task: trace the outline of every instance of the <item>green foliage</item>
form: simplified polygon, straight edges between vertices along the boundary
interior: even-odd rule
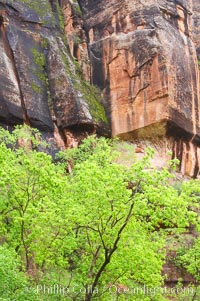
[[[39,47],[35,45],[35,48],[31,48],[31,53],[35,64],[31,67],[30,68],[34,76],[34,80],[31,84],[32,89],[35,93],[40,94],[44,88],[45,88],[48,97],[49,107],[51,108],[52,101],[49,89],[49,84],[48,77],[46,71],[46,58],[44,52],[44,50],[48,47],[49,43],[48,39],[43,38],[42,36],[41,41]]]
[[[184,243],[179,247],[177,251],[177,255],[175,259],[175,264],[179,267],[186,269],[190,274],[194,276],[195,282],[195,283],[199,285],[200,283],[200,255],[199,257],[200,251],[200,238],[198,237],[195,239],[194,237],[190,244],[188,245]]]
[[[33,128],[28,127],[30,126],[22,125],[24,126],[19,125],[18,127],[17,125],[11,134],[9,131],[2,128],[0,128],[0,142],[1,146],[5,146],[7,150],[7,146],[9,146],[9,149],[21,151],[19,149],[19,144],[22,151],[27,149],[27,147],[35,149],[39,146],[43,147],[43,148],[47,147],[45,142],[41,140],[41,135],[40,133],[37,129]]]
[[[103,137],[101,138],[96,138],[95,136],[91,136],[86,139],[84,139],[83,143],[77,148],[69,149],[66,151],[60,152],[58,155],[58,159],[65,162],[70,162],[74,165],[79,164],[91,159],[91,160],[95,158],[97,161],[101,161],[103,165],[103,162],[108,160],[110,163],[110,160],[114,160],[119,154],[118,152],[114,151],[114,148],[115,142]]]
[[[38,66],[41,66],[43,68],[45,65],[45,58],[44,54],[38,51],[37,49],[33,48],[32,47],[32,52],[34,59],[34,60]]]
[[[82,16],[82,12],[78,2],[77,0],[74,0],[72,4],[72,7],[74,11],[78,16]]]
[[[41,91],[41,87],[37,86],[36,84],[32,83],[31,86],[34,92],[39,94]]]
[[[173,177],[166,168],[161,171],[154,170],[146,172],[145,167],[149,167],[149,159],[153,154],[151,149],[146,149],[146,155],[141,162],[136,162],[129,168],[113,163],[119,161],[120,154],[112,151],[119,148],[118,144],[111,142],[109,144],[105,138],[99,140],[91,137],[83,143],[79,149],[73,149],[66,152],[65,157],[68,163],[73,166],[73,176],[71,180],[71,187],[73,201],[77,195],[76,203],[81,210],[84,211],[84,219],[78,233],[85,234],[88,240],[89,249],[87,253],[98,254],[98,259],[94,258],[90,259],[82,254],[82,263],[84,267],[79,270],[78,278],[80,277],[82,269],[86,274],[80,278],[93,273],[95,277],[105,261],[104,252],[115,249],[114,243],[121,228],[126,225],[126,230],[124,234],[120,233],[120,243],[117,248],[113,253],[112,261],[110,261],[105,273],[101,275],[100,283],[105,284],[110,282],[114,283],[118,281],[129,287],[138,287],[142,283],[150,287],[159,286],[162,282],[162,278],[160,274],[165,254],[163,247],[168,233],[173,233],[183,230],[190,222],[194,222],[197,216],[195,212],[188,209],[188,197],[191,193],[183,190],[181,194],[169,184],[169,179]],[[88,259],[92,262],[96,260],[98,270],[94,271],[92,266],[92,272],[87,270],[89,264]],[[128,215],[129,210],[134,213],[131,217],[127,226],[125,219]],[[124,256],[128,250],[132,250],[131,254]],[[141,300],[144,296],[140,296],[134,298]],[[80,265],[80,255],[77,259]],[[109,298],[109,291],[105,298]],[[99,240],[102,244],[98,245]],[[143,245],[144,240],[146,246]]]
[[[25,300],[27,301],[38,300],[37,295],[33,292],[35,291],[30,291],[27,294],[28,280],[25,274],[19,270],[20,265],[20,261],[19,257],[16,256],[16,252],[14,250],[10,250],[7,246],[0,246],[0,300],[3,301],[14,301],[12,300],[21,301]]]
[[[190,225],[193,229],[193,236],[189,235],[188,234],[188,238],[185,234],[184,237],[179,236],[176,240],[176,247],[174,248],[176,251],[176,256],[172,260],[179,269],[189,272],[194,278],[194,282],[189,285],[188,290],[190,289],[191,293],[187,296],[180,295],[177,300],[184,301],[190,301],[199,300],[200,296],[200,261],[199,257],[200,253],[200,239],[198,234],[200,225],[199,222],[199,209],[200,191],[199,180],[192,180],[181,183],[182,185],[176,183],[175,188],[178,189],[179,194],[188,199],[188,207],[193,210],[187,213],[187,219],[190,218]],[[184,287],[180,281],[180,287],[183,291]]]
[[[27,6],[28,9],[32,10],[37,14],[40,19],[42,23],[46,24],[47,23],[51,23],[51,25],[54,25],[55,21],[50,3],[48,0],[33,1],[31,0],[18,0],[18,1]]]
[[[88,82],[81,79],[80,78],[80,83],[79,88],[80,90],[83,94],[86,99],[89,106],[90,112],[92,116],[96,122],[103,122],[107,124],[108,122],[103,105],[100,102],[101,98],[102,99],[100,90],[97,87],[93,86],[89,83]]]
[[[32,48],[31,50],[33,57],[33,59],[37,66],[37,70],[33,70],[33,73],[37,76],[38,80],[46,84],[47,80],[47,76],[45,72],[46,59],[44,53],[35,48]]]
[[[33,277],[33,284],[34,292],[40,300],[70,300],[83,301],[98,300],[102,301],[110,300],[163,301],[167,299],[158,291],[153,297],[141,291],[144,286],[153,289],[162,285],[165,279],[161,275],[162,266],[165,261],[166,251],[165,247],[167,235],[173,233],[180,232],[191,223],[196,224],[198,217],[196,211],[198,204],[198,183],[194,182],[183,184],[179,192],[168,183],[172,176],[167,168],[160,171],[149,169],[149,162],[153,154],[151,149],[147,149],[144,157],[141,161],[133,160],[132,166],[126,166],[117,162],[120,157],[118,142],[92,136],[84,140],[79,148],[67,150],[59,155],[60,160],[56,165],[47,154],[33,150],[40,144],[39,134],[27,127],[23,128],[19,127],[12,134],[2,129],[0,133],[0,241],[4,249],[7,245],[21,257],[20,265],[22,270]],[[66,288],[66,295],[48,293],[46,288],[52,287],[56,284]],[[17,279],[24,275],[17,270]],[[18,285],[22,291],[24,287],[23,281]],[[18,265],[12,265],[16,271]],[[20,139],[22,147],[18,148]]]
[[[64,33],[65,22],[63,12],[61,7],[58,2],[56,2],[57,12],[58,12],[58,16],[60,27],[60,28]]]
[[[178,251],[176,262],[180,265],[186,268],[195,278],[198,283],[199,283],[200,279],[200,260],[199,256],[200,252],[200,240],[198,237],[192,247],[188,249],[186,248],[180,248]]]

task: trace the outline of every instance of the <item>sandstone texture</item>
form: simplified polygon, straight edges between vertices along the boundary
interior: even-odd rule
[[[15,1],[0,1],[0,115],[0,123],[9,126],[25,123],[37,128],[43,132],[44,136],[50,138],[60,146],[66,146],[67,138],[65,134],[68,131],[72,132],[81,127],[88,132],[98,131],[102,133],[106,133],[107,123],[106,116],[103,108],[100,102],[101,96],[82,77],[80,68],[75,59],[71,56],[64,32],[64,22],[61,8],[59,2],[46,0],[44,1],[19,0]]]
[[[0,124],[4,126],[26,123],[41,130],[45,139],[52,142],[51,149],[70,147],[76,146],[79,140],[91,133],[116,136],[136,143],[138,156],[144,153],[139,151],[149,145],[153,146],[157,153],[154,165],[161,168],[170,157],[168,154],[170,150],[173,158],[177,157],[180,162],[180,171],[184,174],[195,177],[199,175],[200,151],[199,85],[200,35],[200,5],[198,0],[166,0],[150,1],[137,0],[133,1],[119,0],[102,1],[92,0],[63,0],[57,1],[5,0],[0,2]]]
[[[193,32],[195,45],[197,50],[198,60],[199,62],[200,60],[200,2],[197,0],[193,0]]]
[[[103,90],[106,109],[110,122],[113,136],[118,135],[123,139],[134,140],[139,138],[150,140],[154,137],[167,137],[173,156],[179,157],[181,171],[191,176],[197,176],[199,169],[199,138],[200,134],[199,103],[199,78],[198,57],[200,42],[200,6],[197,0],[190,1],[182,0],[176,1],[154,0],[144,1],[139,0],[131,1],[120,0],[104,1],[96,1],[78,0],[84,16],[84,27],[88,36],[91,67],[91,75],[93,84],[98,86]]]
[[[48,151],[53,155],[59,149],[76,147],[82,138],[93,133],[104,135],[116,136],[134,143],[134,149],[137,157],[142,158],[148,145],[154,148],[156,154],[152,161],[153,167],[162,168],[170,158],[178,158],[180,162],[179,170],[184,175],[199,177],[200,157],[200,86],[199,68],[200,63],[200,0],[39,0],[0,0],[0,125],[12,129],[13,125],[25,123],[42,131],[42,136],[50,145]],[[193,281],[190,275],[178,269],[169,261],[162,271],[168,274],[168,285],[175,285],[180,277],[184,278],[185,284]]]

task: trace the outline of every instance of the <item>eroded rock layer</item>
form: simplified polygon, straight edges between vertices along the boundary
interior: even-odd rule
[[[57,148],[76,147],[81,139],[92,133],[117,136],[134,143],[135,151],[138,157],[142,157],[148,145],[156,150],[152,163],[153,167],[162,168],[170,158],[179,158],[181,174],[195,177],[199,176],[200,156],[200,119],[199,114],[200,106],[199,71],[200,51],[200,5],[199,0],[60,0],[0,0],[0,125],[10,127],[14,125],[26,123],[41,130],[44,139],[50,143],[49,152],[53,155]],[[183,275],[169,261],[163,270],[169,275],[168,281],[175,284],[181,276],[186,284],[194,280],[184,271]],[[101,90],[91,87],[90,82]],[[110,123],[111,134],[108,125]]]
[[[84,15],[84,27],[88,35],[92,82],[103,90],[107,113],[110,119],[113,136],[117,135],[125,139],[132,140],[136,138],[173,137],[175,148],[173,153],[179,157],[181,164],[181,170],[191,175],[198,174],[199,167],[197,149],[199,144],[200,128],[199,112],[200,108],[199,89],[199,74],[197,54],[200,43],[199,35],[200,31],[200,8],[197,0],[186,1],[171,1],[161,0],[137,1],[114,0],[110,1],[78,0]],[[189,155],[185,157],[185,151],[181,151],[179,145],[186,142]]]
[[[77,145],[78,140],[90,133],[109,134],[107,119],[110,124],[112,134],[131,141],[150,141],[155,138],[167,142],[173,155],[179,158],[181,172],[196,177],[199,172],[199,138],[200,134],[199,101],[199,74],[198,59],[200,59],[200,6],[198,0],[166,0],[150,1],[137,0],[133,1],[119,0],[102,1],[92,0],[65,0],[57,1],[5,0],[0,2],[0,123],[4,125],[13,125],[25,122],[42,130],[44,135],[60,147],[71,147]],[[92,88],[89,82],[101,89],[102,95],[96,88]],[[106,110],[106,117],[102,102]]]
[[[100,101],[100,97],[87,81],[83,81],[80,69],[75,60],[70,54],[69,49],[65,40],[63,18],[61,9],[58,1],[31,1],[10,0],[6,1],[0,1],[0,49],[1,53],[0,58],[0,124],[11,125],[22,123],[26,123],[38,128],[45,133],[45,136],[51,137],[57,143],[59,147],[64,147],[71,132],[78,127],[82,126],[83,131],[93,132],[94,131],[105,132],[107,126],[105,113]]]

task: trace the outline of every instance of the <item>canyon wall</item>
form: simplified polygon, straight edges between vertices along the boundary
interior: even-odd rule
[[[197,0],[193,0],[193,33],[194,41],[196,48],[197,52],[198,60],[200,60],[200,2]]]
[[[162,167],[168,159],[176,157],[180,160],[180,173],[195,177],[199,175],[200,157],[199,79],[200,39],[200,5],[198,0],[169,0],[148,1],[140,0],[131,1],[121,0],[100,1],[94,0],[65,0],[55,1],[8,0],[0,2],[0,124],[9,127],[18,124],[26,123],[41,130],[44,138],[51,142],[50,151],[60,148],[77,146],[79,140],[91,133],[116,136],[135,143],[138,156],[142,156],[145,147],[150,144],[156,151],[155,166]]]
[[[105,133],[108,127],[104,109],[100,102],[101,97],[92,86],[82,78],[80,67],[75,59],[71,56],[64,32],[63,17],[61,9],[58,2],[54,1],[31,1],[10,0],[6,1],[0,1],[0,110],[0,123],[5,126],[10,127],[16,124],[26,123],[41,130],[45,139],[52,143],[51,150],[58,147],[73,146],[77,145],[76,139],[72,134],[74,131],[91,133],[95,131]]]
[[[137,156],[142,158],[146,145],[155,148],[156,155],[152,162],[155,167],[162,168],[170,158],[178,158],[180,162],[180,170],[183,175],[198,177],[200,162],[200,109],[199,66],[200,56],[200,0],[100,0],[42,0],[0,0],[0,125],[10,129],[15,125],[24,123],[37,128],[42,132],[42,137],[50,143],[49,152],[53,155],[58,149],[77,146],[82,138],[93,133],[109,136],[116,136],[134,143]],[[169,263],[164,269],[170,276],[170,281],[175,283],[182,274]],[[189,275],[185,274],[185,282],[192,281]]]
[[[192,176],[197,176],[199,172],[199,137],[200,133],[199,104],[199,73],[197,53],[199,52],[200,40],[200,6],[197,0],[193,1],[169,1],[161,0],[137,1],[114,0],[110,1],[78,0],[82,13],[83,27],[88,40],[88,49],[91,66],[90,74],[92,83],[100,88],[103,93],[105,106],[113,136],[117,135],[124,139],[135,142],[145,148],[146,145],[151,145],[158,149],[159,162],[164,161],[169,151],[172,151],[172,157],[177,157],[180,161],[180,168],[182,173]]]

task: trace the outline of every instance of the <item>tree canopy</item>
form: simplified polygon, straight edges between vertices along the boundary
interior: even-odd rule
[[[120,142],[92,136],[84,140],[78,148],[67,150],[59,154],[58,159],[54,162],[50,156],[44,152],[38,151],[41,147],[40,135],[36,130],[18,127],[12,134],[2,129],[0,135],[0,262],[8,262],[2,266],[3,271],[0,276],[0,288],[7,286],[4,290],[5,300],[74,300],[79,301],[102,300],[122,300],[163,301],[168,299],[159,289],[155,292],[155,288],[162,288],[165,276],[161,273],[166,257],[166,240],[168,236],[185,231],[191,224],[198,229],[199,185],[198,181],[192,180],[183,183],[180,190],[171,184],[173,176],[170,170],[173,166],[173,161],[169,167],[161,170],[150,168],[149,160],[154,153],[149,148],[141,161],[133,160],[133,165],[127,166],[117,162],[119,157],[118,146]],[[194,267],[187,264],[188,269],[193,271]],[[197,240],[195,251],[200,247]],[[148,287],[148,292],[143,290]],[[11,282],[11,278],[17,280]]]

